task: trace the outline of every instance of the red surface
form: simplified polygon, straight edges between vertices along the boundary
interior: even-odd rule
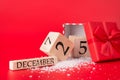
[[[8,72],[8,76],[9,80],[24,80],[22,79],[27,80],[49,80],[47,79],[52,80],[120,80],[120,76],[119,75],[120,71],[119,67],[120,69],[120,61],[114,61],[112,62],[108,62],[96,64],[89,64],[85,63],[81,65],[83,66],[79,66],[79,68],[66,69],[66,70],[65,72],[63,68],[63,70],[49,71],[32,71],[28,70],[16,71],[10,71]]]
[[[119,51],[120,47],[119,48],[120,44],[120,26],[116,26],[118,25],[114,22],[88,22],[90,23],[86,23],[85,26],[85,30],[89,46],[89,47],[91,54],[92,60],[95,62],[97,62],[109,60],[119,59],[120,57],[120,49]]]
[[[8,64],[9,60],[38,57],[46,55],[43,52],[39,51],[39,47],[49,31],[57,31],[62,32],[63,28],[62,29],[62,24],[68,22],[76,22],[97,21],[113,21],[117,22],[118,25],[120,25],[120,11],[119,9],[120,5],[120,0],[71,0],[58,0],[60,1],[54,0],[6,0],[0,0],[0,80],[4,80],[8,79],[9,80],[8,72],[9,72],[8,68]],[[103,68],[107,67],[105,68],[107,72],[106,77],[110,75],[112,75],[111,79],[114,80],[112,77],[117,76],[118,80],[119,79],[120,68],[119,67],[120,62],[116,62],[108,63],[107,62],[103,64]],[[119,65],[116,69],[118,72],[116,72],[112,71],[111,67],[115,65]],[[16,77],[17,79],[27,80],[27,79],[22,77],[16,73],[16,74],[17,75],[12,78]],[[103,71],[95,71],[99,74],[97,75],[102,75]],[[105,77],[100,76],[102,77],[95,77],[100,80]],[[29,72],[24,72],[25,75],[29,74]],[[87,72],[84,75],[86,78],[88,73]],[[80,76],[80,73],[75,75]],[[54,74],[58,76],[60,75],[58,74]],[[73,78],[72,75],[71,78]],[[20,73],[19,71],[18,74]]]

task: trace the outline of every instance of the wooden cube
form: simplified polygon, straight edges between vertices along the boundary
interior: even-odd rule
[[[35,58],[27,59],[17,60],[9,61],[9,69],[11,70],[15,70],[26,69],[34,67],[38,67],[49,66],[53,65],[57,63],[57,57],[53,56],[49,56],[51,57],[45,57]]]
[[[53,55],[57,57],[59,61],[60,60],[64,60],[68,58],[70,53],[71,53],[72,50],[74,46],[72,42],[64,36],[61,34],[57,32],[49,32],[49,33],[46,38],[43,42],[43,43],[40,48],[40,50],[51,56],[52,55],[53,57]]]
[[[90,56],[89,51],[88,45],[87,44],[86,37],[70,36],[69,35],[69,40],[71,40],[74,44],[74,48],[71,54],[71,57],[73,57],[77,58],[83,56],[88,56],[86,57]]]

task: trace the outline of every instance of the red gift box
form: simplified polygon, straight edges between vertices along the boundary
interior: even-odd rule
[[[91,56],[93,61],[96,62],[108,60],[111,60],[120,58],[120,27],[117,26],[116,23],[112,22],[87,22],[89,23],[85,23],[85,30],[87,38],[88,44],[90,51]]]

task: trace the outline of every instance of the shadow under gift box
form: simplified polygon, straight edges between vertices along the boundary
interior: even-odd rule
[[[93,61],[96,62],[98,62],[108,60],[119,59],[120,57],[120,26],[117,26],[115,22],[87,22],[89,23],[84,23],[84,26],[87,39],[89,48],[90,49],[90,53]]]

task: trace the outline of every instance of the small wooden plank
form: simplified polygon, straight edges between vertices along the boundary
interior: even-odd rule
[[[34,67],[38,67],[49,66],[53,65],[57,63],[57,58],[54,56],[48,56],[50,57],[45,57],[35,58],[27,59],[17,60],[9,61],[9,69],[12,70],[17,70],[26,69]]]

